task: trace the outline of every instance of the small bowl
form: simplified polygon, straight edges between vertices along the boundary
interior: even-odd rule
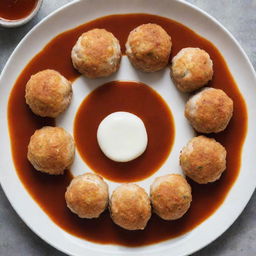
[[[42,4],[43,0],[38,0],[35,7],[29,15],[24,17],[24,18],[19,19],[15,20],[7,20],[0,18],[0,26],[5,27],[10,27],[8,28],[17,27],[26,24],[28,22],[36,15],[40,8]]]

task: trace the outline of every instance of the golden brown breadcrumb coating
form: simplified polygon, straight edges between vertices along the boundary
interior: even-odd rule
[[[169,174],[159,177],[157,177],[152,184],[150,188],[150,193],[152,206],[155,213],[165,220],[175,220],[181,218],[188,210],[192,201],[191,188],[184,177],[178,174]]]
[[[111,216],[114,222],[121,227],[128,230],[137,230],[144,229],[147,223],[151,216],[151,210],[150,201],[148,196],[144,189],[135,184],[124,184],[115,189],[112,194],[110,201],[110,208]]]
[[[98,218],[100,215],[106,208],[108,204],[108,186],[101,176],[93,173],[85,173],[85,174],[75,177],[71,182],[66,191],[65,196],[66,202],[69,209],[76,214],[81,218]]]
[[[179,90],[183,92],[191,92],[198,89],[202,87],[206,84],[212,79],[213,73],[213,64],[211,59],[208,53],[201,49],[188,47],[190,48],[183,48],[172,60],[171,70],[171,74],[173,81],[176,85]]]
[[[30,141],[28,147],[28,151],[27,156],[29,160],[36,170],[46,173],[54,175],[63,174],[64,170],[69,167],[73,163],[75,151],[75,147],[73,139],[71,135],[62,128],[58,127],[51,127],[47,126],[38,130],[31,136]]]
[[[26,102],[35,114],[44,117],[50,117],[55,118],[60,114],[69,106],[72,96],[72,91],[71,82],[69,81],[58,72],[54,70],[47,69],[39,72],[31,76],[29,80],[26,85],[26,90],[25,94]]]
[[[233,102],[231,98],[229,98],[225,92],[219,89],[210,88],[206,88],[190,98],[185,107],[185,116],[189,121],[195,130],[202,133],[217,133],[223,131],[227,126],[233,114]]]
[[[72,50],[71,56],[74,67],[81,73],[87,77],[92,78],[104,77],[108,76],[117,71],[120,65],[121,57],[121,52],[119,42],[112,33],[109,32],[104,29],[94,29],[89,31],[82,34],[79,38]]]
[[[148,23],[150,24],[144,24],[139,26],[130,32],[128,39],[126,43],[126,53],[129,59],[134,66],[139,69],[145,72],[152,72],[160,70],[167,66],[168,63],[172,45],[171,37],[167,33],[160,25],[154,24]]]
[[[204,184],[215,181],[219,179],[226,168],[226,151],[224,147],[214,139],[203,136],[199,136],[190,140],[186,146],[182,150],[180,156],[180,164],[185,174],[189,177],[196,182],[200,184]]]

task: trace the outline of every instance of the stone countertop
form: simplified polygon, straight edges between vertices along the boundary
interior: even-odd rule
[[[215,1],[209,0],[187,0],[191,3],[204,10],[221,22],[235,37],[241,45],[249,57],[256,69],[256,0],[219,0]],[[0,187],[0,255],[7,256],[11,256],[22,255],[31,256],[35,255],[40,256],[60,256],[65,254],[58,251],[46,243],[33,233],[23,222],[15,212]],[[246,208],[241,215],[231,227],[221,236],[215,241],[208,246],[192,255],[195,256],[256,256],[256,245],[255,241],[256,233],[256,220],[255,216],[256,208],[256,194],[254,193]],[[61,0],[55,1],[45,0],[37,16],[30,22],[24,26],[13,29],[0,28],[0,71],[3,69],[4,65],[14,49],[19,42],[34,25],[51,12],[69,2],[69,0]]]

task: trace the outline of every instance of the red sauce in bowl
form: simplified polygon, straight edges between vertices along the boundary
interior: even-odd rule
[[[27,17],[34,9],[35,8],[38,1],[39,0],[0,0],[0,18],[7,20],[18,20]]]

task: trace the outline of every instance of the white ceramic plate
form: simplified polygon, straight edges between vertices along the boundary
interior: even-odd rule
[[[111,255],[167,255],[171,253],[176,256],[189,254],[207,245],[219,236],[232,224],[242,211],[253,193],[256,183],[256,173],[253,169],[256,164],[256,158],[250,153],[255,151],[252,142],[256,142],[256,103],[255,99],[256,91],[256,79],[254,71],[246,55],[230,33],[206,13],[187,3],[174,0],[163,0],[159,1],[151,0],[91,0],[74,1],[50,15],[37,25],[22,41],[11,56],[2,73],[0,84],[0,105],[1,109],[0,116],[0,132],[1,149],[0,174],[1,184],[9,200],[16,211],[24,221],[34,232],[51,245],[64,252],[73,255],[86,255],[90,256]],[[242,154],[242,165],[239,176],[221,207],[210,217],[200,225],[190,232],[180,237],[153,245],[135,248],[129,248],[120,246],[95,244],[73,236],[56,226],[31,197],[21,183],[16,173],[12,160],[7,123],[7,106],[9,94],[16,79],[23,69],[35,54],[39,52],[53,37],[62,32],[99,17],[119,13],[141,13],[154,14],[170,18],[184,24],[212,42],[222,53],[247,104],[248,114],[248,130]],[[163,174],[172,166],[172,170],[180,171],[177,159],[181,148],[194,133],[183,116],[184,101],[174,86],[170,86],[169,70],[166,70],[152,74],[139,74],[139,80],[156,88],[170,106],[175,120],[176,132],[175,142],[171,155],[159,171],[148,179],[138,183],[148,190],[149,185],[155,176]],[[88,86],[74,86],[74,96],[71,106],[65,114],[57,120],[57,124],[72,132],[74,114],[82,99],[89,93],[91,89],[108,81],[119,79],[124,80],[138,80],[137,74],[124,56],[120,70],[117,74],[105,79],[89,80],[81,78],[77,79],[75,83],[88,83]],[[76,175],[85,169],[85,165],[78,155],[71,171]],[[110,182],[111,191],[117,184]]]

